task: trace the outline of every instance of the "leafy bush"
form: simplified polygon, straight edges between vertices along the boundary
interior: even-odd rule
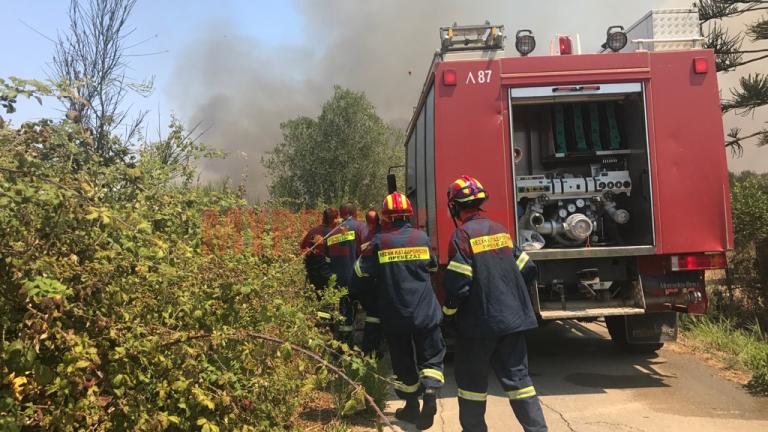
[[[240,194],[226,188],[217,191],[194,185],[193,159],[211,154],[203,147],[187,141],[184,133],[172,133],[166,142],[146,146],[137,157],[107,162],[90,151],[93,141],[89,132],[72,123],[43,120],[13,128],[0,123],[0,432],[25,429],[84,430],[259,430],[292,429],[295,413],[315,388],[317,361],[295,353],[295,344],[321,352],[329,341],[328,331],[315,325],[316,308],[333,304],[339,293],[333,290],[320,302],[305,289],[301,261],[296,255],[297,239],[310,221],[307,216],[261,209],[247,211]],[[218,224],[205,240],[205,215],[225,215],[229,224]],[[258,338],[265,334],[279,343]],[[177,122],[171,129],[183,131]]]

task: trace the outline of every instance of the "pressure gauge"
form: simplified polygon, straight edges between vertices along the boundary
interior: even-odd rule
[[[579,208],[583,208],[585,205],[585,201],[582,199],[577,199],[576,202],[576,206]]]
[[[568,216],[568,212],[566,209],[562,208],[558,211],[558,213],[561,218],[565,218]]]
[[[569,203],[567,207],[568,212],[573,213],[576,211],[576,205],[572,204],[574,203]]]

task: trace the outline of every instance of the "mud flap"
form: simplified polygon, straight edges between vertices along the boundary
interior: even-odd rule
[[[677,312],[663,312],[661,313],[649,313],[642,315],[634,315],[626,316],[626,329],[627,343],[634,344],[642,344],[672,342],[677,339],[678,327]]]

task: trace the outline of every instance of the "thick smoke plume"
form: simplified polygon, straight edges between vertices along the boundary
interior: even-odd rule
[[[295,0],[303,18],[306,41],[299,47],[266,47],[254,38],[236,34],[227,22],[212,22],[190,46],[177,63],[175,86],[171,96],[187,122],[211,128],[201,140],[217,148],[229,151],[231,155],[228,160],[207,162],[202,167],[206,181],[228,176],[236,184],[246,175],[249,194],[252,198],[266,198],[266,180],[260,157],[280,141],[279,123],[299,115],[316,115],[322,103],[331,95],[334,84],[365,92],[385,120],[403,128],[409,120],[435,49],[439,47],[438,28],[452,23],[473,24],[488,21],[505,25],[509,37],[518,29],[532,29],[538,40],[537,54],[546,54],[554,34],[580,34],[583,52],[596,52],[603,40],[606,28],[613,24],[629,25],[651,8],[688,7],[691,0],[614,1],[608,0],[577,2],[569,0],[541,0],[534,2],[491,0],[459,1],[455,0],[427,1],[389,0],[385,1]],[[513,42],[508,38],[507,48],[512,51]]]

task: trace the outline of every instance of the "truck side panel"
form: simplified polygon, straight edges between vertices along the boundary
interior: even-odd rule
[[[489,187],[490,198],[484,207],[489,217],[504,224],[514,233],[514,203],[511,199],[512,176],[510,149],[507,137],[508,121],[504,107],[506,96],[502,89],[500,74],[500,62],[492,60],[482,61],[455,61],[441,63],[435,70],[435,119],[435,142],[436,214],[438,233],[437,247],[441,264],[447,262],[447,253],[453,226],[447,210],[446,192],[450,183],[463,174],[474,176]],[[442,75],[447,68],[457,73],[457,86],[447,86],[443,84]]]
[[[648,96],[649,122],[656,212],[657,253],[666,254],[690,252],[723,251],[731,247],[733,238],[730,216],[730,201],[727,165],[723,143],[723,130],[714,57],[710,50],[690,52],[659,52],[651,54],[651,77]],[[709,63],[710,70],[705,74],[695,74],[693,68],[694,57],[705,57]]]

